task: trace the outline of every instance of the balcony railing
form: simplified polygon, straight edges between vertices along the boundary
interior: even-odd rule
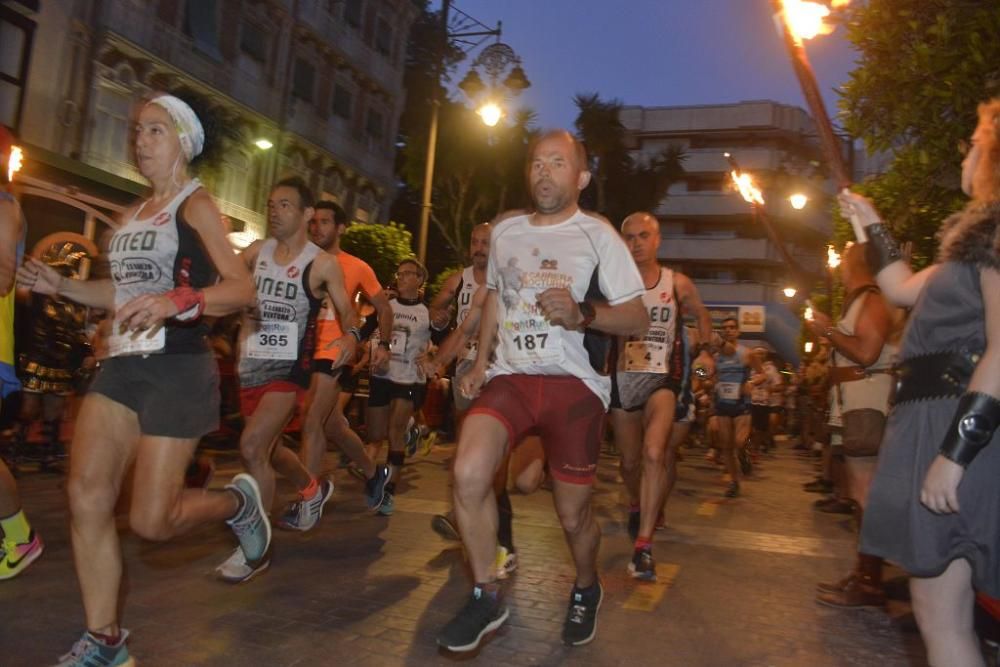
[[[257,79],[229,63],[217,62],[199,52],[191,39],[181,31],[159,20],[151,19],[149,8],[138,6],[129,0],[110,0],[103,4],[104,10],[102,20],[105,27],[174,67],[198,79],[222,93],[228,95],[260,113],[273,119],[277,119],[280,107],[280,93],[263,80]]]
[[[358,30],[346,24],[338,13],[332,13],[327,7],[328,3],[315,0],[303,0],[298,3],[297,18],[300,23],[316,32],[353,64],[373,78],[385,90],[394,96],[402,87],[402,70],[391,63],[388,57],[378,52],[363,41]],[[342,5],[336,4],[333,6],[339,9]]]

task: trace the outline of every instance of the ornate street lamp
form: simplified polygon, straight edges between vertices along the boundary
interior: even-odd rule
[[[498,23],[496,29],[490,29],[457,9],[462,18],[461,26],[481,26],[482,30],[454,32],[448,29],[448,18],[451,7],[451,0],[442,0],[442,23],[447,42],[453,39],[461,41],[471,49],[479,45],[463,40],[470,37],[495,37],[497,41],[483,49],[471,65],[469,71],[458,86],[473,103],[485,92],[487,96],[476,112],[487,126],[492,127],[499,123],[504,114],[501,102],[508,94],[516,95],[531,85],[522,69],[520,59],[511,47],[499,41],[503,27]],[[431,208],[440,101],[437,97],[439,89],[435,87],[428,138],[428,143],[418,240],[418,259],[425,264]],[[438,61],[438,76],[441,76],[442,60]],[[484,82],[479,69],[487,75],[488,83]],[[498,77],[509,70],[508,76],[502,81]]]

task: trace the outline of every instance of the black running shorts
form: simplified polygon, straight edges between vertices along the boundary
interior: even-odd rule
[[[387,379],[372,376],[370,380],[368,407],[383,407],[388,406],[391,400],[396,399],[410,400],[413,404],[414,410],[419,410],[422,406],[426,396],[426,383],[404,384],[398,384]]]
[[[135,412],[143,435],[188,439],[199,438],[217,429],[219,424],[220,406],[219,375],[216,360],[210,352],[190,354],[167,354],[114,357],[101,361],[89,391],[101,394]]]

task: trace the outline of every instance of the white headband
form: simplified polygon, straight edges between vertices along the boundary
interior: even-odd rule
[[[203,127],[196,114],[186,102],[172,95],[164,94],[151,99],[149,103],[161,106],[168,113],[175,124],[182,150],[188,162],[201,153],[204,146],[205,135]]]

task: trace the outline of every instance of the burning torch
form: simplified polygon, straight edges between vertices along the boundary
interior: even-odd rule
[[[758,188],[750,174],[742,171],[734,156],[727,152],[723,154],[730,167],[730,177],[735,187],[746,202],[751,205],[755,218],[761,222],[771,242],[778,250],[797,283],[805,273],[790,254],[775,228],[764,206],[765,202],[762,191]]]

